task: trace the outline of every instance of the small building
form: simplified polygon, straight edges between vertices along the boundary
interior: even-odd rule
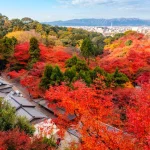
[[[0,79],[0,97],[2,98],[6,97],[6,95],[12,91],[12,87],[13,87],[11,84],[5,81],[1,78]]]
[[[71,121],[75,119],[77,117],[73,114],[68,114],[67,116],[63,115],[65,114],[65,109],[58,107],[54,108],[52,107],[53,105],[54,104],[50,103],[46,100],[42,99],[37,99],[39,100],[34,100],[35,104],[36,103],[48,111],[56,115],[57,116],[59,114],[66,116],[64,118],[64,120],[69,121]]]

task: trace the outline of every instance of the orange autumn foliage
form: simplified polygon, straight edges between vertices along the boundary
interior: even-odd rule
[[[60,66],[60,67],[64,67],[65,65],[65,61],[70,58],[71,58],[71,55],[66,52],[64,47],[60,46],[55,47],[51,48],[50,46],[50,48],[46,47],[45,46],[41,44],[40,47],[41,60],[47,63],[56,64]]]
[[[124,73],[130,77],[134,74],[140,69],[144,67],[149,67],[150,51],[150,40],[146,37],[144,37],[144,35],[138,33],[134,33],[124,36],[118,40],[111,44],[117,44],[118,42],[118,45],[114,48],[113,49],[111,45],[106,46],[102,58],[97,57],[97,62],[99,66],[103,68],[107,71],[112,72],[118,67],[120,71]],[[132,42],[133,43],[129,46],[126,46],[125,44],[127,40],[131,40]]]
[[[27,76],[22,79],[21,80],[20,82],[22,86],[26,87],[29,92],[29,93],[32,98],[37,98],[43,96],[43,92],[39,89],[40,78],[33,76],[29,75]]]
[[[16,45],[15,49],[14,56],[19,63],[22,64],[26,65],[30,56],[29,53],[29,45],[30,47],[29,43],[22,43],[24,44],[20,44]]]
[[[150,110],[150,85],[146,84],[144,85],[143,85],[141,89],[135,89],[132,94],[132,100],[133,98],[132,105],[131,105],[127,107],[127,119],[128,117],[127,126],[127,131],[135,135],[137,141],[139,144],[139,146],[146,150],[149,150],[150,148],[150,118],[149,114]]]
[[[95,66],[99,66],[107,71],[111,73],[118,69],[129,77],[130,81],[121,88],[117,88],[113,87],[110,89],[104,84],[104,80],[101,75],[89,88],[82,81],[78,80],[70,85],[68,86],[64,83],[62,83],[58,86],[51,86],[49,90],[43,91],[38,87],[44,70],[45,65],[49,64],[53,65],[57,65],[61,68],[61,72],[65,70],[65,61],[73,55],[67,51],[65,47],[60,46],[52,47],[47,47],[40,43],[40,60],[34,64],[32,69],[21,79],[21,84],[26,87],[33,98],[43,97],[48,100],[50,108],[55,109],[55,114],[59,117],[55,121],[58,127],[61,129],[59,134],[63,136],[66,129],[71,128],[77,130],[80,134],[81,142],[78,149],[85,150],[133,150],[137,149],[142,150],[149,150],[150,144],[150,133],[149,126],[150,122],[149,113],[150,109],[149,100],[150,102],[149,94],[150,88],[148,84],[150,84],[150,40],[143,35],[135,32],[127,34],[118,40],[115,41],[111,44],[105,47],[103,55],[99,56],[95,59],[91,59],[90,68],[94,68]],[[26,65],[29,56],[28,52],[29,46],[26,42],[24,44],[16,46],[15,55],[16,62]],[[21,70],[17,72],[10,72],[9,74],[15,77],[22,76],[23,71]],[[68,114],[75,115],[74,120],[70,121],[68,119]],[[62,114],[57,108],[61,108],[66,113]],[[131,44],[125,44],[131,39]],[[137,88],[136,84],[140,85]],[[25,57],[21,57],[22,54]]]
[[[11,79],[19,78],[27,73],[27,70],[21,69],[21,70],[17,72],[18,71],[12,71],[7,74]]]
[[[120,125],[120,120],[118,116],[114,111],[114,105],[111,100],[111,91],[107,90],[106,91],[106,92],[99,90],[95,89],[95,87],[91,88],[85,86],[82,82],[78,81],[73,84],[74,88],[74,90],[64,85],[52,87],[46,92],[46,97],[49,101],[50,103],[49,107],[52,107],[51,103],[55,102],[53,105],[53,107],[59,107],[64,108],[66,113],[62,115],[62,114],[58,115],[58,121],[56,120],[57,126],[58,124],[60,128],[68,128],[71,124],[72,128],[74,128],[80,133],[82,141],[81,143],[81,147],[78,149],[85,150],[97,150],[102,149],[102,150],[119,148],[120,149],[124,150],[129,149],[133,149],[133,145],[134,145],[130,138],[127,138],[122,131],[107,124],[112,124],[118,126],[119,123]],[[76,118],[71,122],[64,120],[64,116],[66,116],[69,114],[75,114]]]

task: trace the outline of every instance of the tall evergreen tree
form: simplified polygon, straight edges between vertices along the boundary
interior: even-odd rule
[[[33,58],[39,59],[40,53],[40,51],[38,41],[37,39],[33,37],[33,38],[30,39],[30,47],[29,51],[32,59]]]
[[[81,46],[81,54],[82,54],[84,58],[88,60],[88,64],[89,66],[89,62],[90,56],[94,55],[94,47],[92,41],[88,38],[84,39],[84,40]]]
[[[30,47],[29,51],[30,55],[30,60],[28,64],[28,68],[31,69],[34,63],[35,63],[39,60],[40,54],[39,44],[37,39],[34,37],[33,36],[30,40]]]
[[[58,66],[55,66],[54,69],[51,65],[47,65],[45,68],[44,74],[42,78],[40,83],[40,87],[45,88],[43,89],[48,89],[50,85],[54,85],[59,84],[63,81],[63,74]]]

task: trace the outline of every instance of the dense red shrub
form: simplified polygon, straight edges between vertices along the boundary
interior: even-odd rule
[[[31,150],[56,150],[56,148],[52,147],[47,144],[43,142],[43,138],[38,137],[34,136],[36,137],[32,137]]]
[[[106,93],[103,91],[99,90],[97,91],[95,87],[91,88],[87,87],[84,83],[78,81],[73,84],[74,89],[72,89],[67,86],[63,85],[52,87],[46,92],[46,97],[49,101],[50,103],[49,107],[52,107],[52,102],[56,102],[54,104],[56,108],[58,107],[65,108],[66,113],[60,114],[62,113],[57,112],[59,117],[56,121],[60,128],[60,129],[67,128],[71,126],[77,130],[79,131],[82,136],[82,138],[81,149],[86,150],[87,149],[91,150],[93,149],[97,150],[102,149],[102,150],[109,149],[116,149],[116,148],[125,150],[126,149],[132,149],[133,147],[132,142],[124,136],[122,135],[121,130],[117,130],[117,132],[113,132],[113,127],[106,124],[105,123],[113,124],[116,125],[120,123],[120,121],[117,115],[114,111],[114,107],[112,102],[111,99],[111,95],[108,93],[111,93],[108,89]],[[63,119],[69,114],[75,114],[76,117],[74,121],[69,122]],[[80,121],[82,125],[78,125]],[[109,126],[110,130],[107,128]]]
[[[137,85],[150,84],[150,72],[145,72],[143,73],[137,77],[136,82],[139,84]]]
[[[0,149],[4,150],[8,149],[13,150],[28,150],[30,149],[31,141],[30,137],[23,132],[18,131],[20,130],[15,129],[15,130],[3,132],[0,132]]]
[[[57,46],[59,47],[48,48],[41,44],[40,47],[41,60],[47,63],[50,63],[55,65],[56,64],[61,65],[59,66],[64,67],[65,61],[70,58],[71,58],[71,55],[66,52],[64,47],[61,47]]]
[[[17,72],[18,71],[12,71],[8,73],[8,76],[13,79],[22,77],[24,75],[27,73],[27,70],[21,69],[21,70]]]
[[[43,96],[44,92],[39,89],[40,78],[39,78],[35,76],[29,75],[27,76],[22,79],[21,80],[20,82],[22,86],[26,87],[29,92],[30,96],[33,98],[37,98]]]
[[[55,56],[58,60],[58,62],[64,62],[72,56],[64,51],[56,51],[54,55],[55,55]]]
[[[41,77],[45,67],[46,63],[42,62],[38,62],[34,64],[33,67],[33,68],[30,73],[32,76]]]
[[[22,64],[26,64],[27,63],[30,56],[29,53],[29,47],[30,47],[29,43],[22,43],[24,44],[20,44],[16,45],[15,50],[14,56],[19,63]]]
[[[35,137],[30,137],[23,132],[21,132],[17,129],[15,129],[13,130],[0,132],[0,150],[54,150],[55,148],[51,146],[47,143],[44,142],[42,137],[38,137],[34,136]]]
[[[134,90],[133,94],[132,95],[134,99],[134,101],[132,101],[131,105],[128,106],[126,112],[127,110],[127,117],[128,121],[127,124],[127,128],[128,132],[133,133],[136,138],[136,139],[140,146],[144,149],[149,150],[150,146],[149,138],[150,136],[150,114],[149,116],[150,108],[150,85],[145,84],[139,89]]]

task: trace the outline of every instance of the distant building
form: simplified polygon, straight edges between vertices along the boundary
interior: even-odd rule
[[[127,26],[112,26],[112,25],[108,27],[104,26],[106,27],[91,26],[72,26],[72,28],[82,29],[86,30],[90,32],[96,32],[101,33],[105,36],[112,36],[118,33],[123,33],[129,30],[131,30],[141,33],[148,35],[146,34],[150,34],[150,27],[141,26],[137,27]]]

